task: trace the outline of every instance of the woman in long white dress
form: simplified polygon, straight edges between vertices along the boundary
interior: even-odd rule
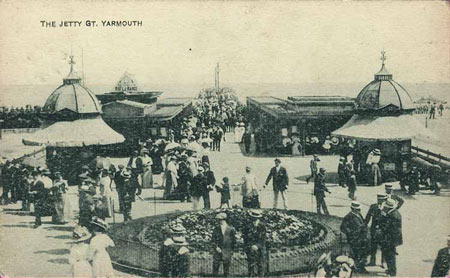
[[[112,266],[111,259],[106,249],[107,247],[111,247],[115,246],[113,241],[111,239],[106,233],[108,229],[108,225],[102,219],[96,219],[91,222],[94,230],[94,237],[91,239],[88,250],[88,258],[91,263],[92,267],[92,278],[104,278],[115,277],[116,275]]]
[[[76,278],[85,277],[92,277],[92,267],[88,259],[89,239],[92,237],[86,227],[76,226],[74,230],[73,235],[74,240],[71,248],[70,253],[69,261],[71,268],[72,277]]]
[[[101,172],[100,177],[98,183],[100,190],[100,194],[102,197],[102,201],[103,205],[107,208],[107,217],[112,217],[113,212],[112,205],[112,180],[110,177],[107,169],[103,169]]]
[[[241,138],[240,133],[241,132],[240,127],[238,122],[236,122],[236,125],[234,129],[234,135],[235,143],[239,143],[241,142]]]
[[[141,150],[141,158],[143,170],[142,177],[142,187],[145,188],[153,188],[153,183],[152,166],[153,162],[151,157],[149,155],[149,150],[145,148]]]

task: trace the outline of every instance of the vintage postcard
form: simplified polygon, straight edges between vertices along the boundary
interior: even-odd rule
[[[0,277],[426,277],[450,277],[450,245],[450,13],[448,1],[202,1],[76,0],[46,1],[4,0],[0,2],[0,248]]]

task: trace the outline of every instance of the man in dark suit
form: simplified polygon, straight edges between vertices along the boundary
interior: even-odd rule
[[[214,188],[216,181],[214,173],[210,168],[209,163],[205,162],[203,164],[205,171],[204,176],[205,174],[207,184],[206,185],[206,189],[204,190],[202,195],[204,203],[204,209],[210,209],[211,205],[210,204],[210,190],[211,192]]]
[[[236,237],[235,236],[236,232],[234,228],[228,224],[226,220],[227,215],[223,212],[216,215],[216,219],[219,221],[219,225],[216,225],[213,231],[212,236],[212,240],[214,248],[213,251],[213,272],[214,276],[217,276],[221,264],[223,264],[223,277],[229,277],[229,269],[231,262],[231,260],[236,241]]]
[[[280,159],[276,158],[275,161],[275,166],[271,168],[271,169],[267,178],[265,182],[265,186],[263,187],[267,186],[271,179],[273,180],[274,202],[272,207],[277,208],[278,201],[278,197],[281,193],[281,196],[283,200],[284,209],[288,209],[287,201],[287,197],[285,193],[286,190],[288,186],[289,180],[287,172],[285,168],[281,166],[281,162]]]
[[[159,250],[159,271],[163,277],[189,277],[189,251],[189,245],[185,237],[186,233],[186,229],[180,224],[174,226],[170,228],[170,236],[163,241],[161,246]]]
[[[339,184],[341,187],[345,187],[346,181],[346,172],[345,159],[344,157],[340,157],[340,160],[338,166],[338,176]]]
[[[267,267],[266,258],[266,227],[264,223],[260,221],[262,214],[256,210],[252,210],[248,213],[253,220],[245,225],[243,230],[244,250],[247,256],[248,266],[248,277],[259,277],[263,276],[266,271]]]
[[[371,205],[365,219],[366,224],[369,225],[369,222],[371,222],[370,230],[371,240],[370,259],[369,266],[376,266],[376,254],[377,250],[380,245],[381,241],[381,220],[382,204],[387,200],[387,195],[380,192],[377,196],[377,203]]]
[[[368,246],[370,244],[367,224],[361,214],[361,207],[360,202],[352,201],[351,206],[351,210],[344,218],[341,224],[340,228],[341,232],[346,235],[348,244],[350,245],[352,256],[355,262],[356,267],[356,271],[360,273],[369,273],[365,268],[365,261],[367,256]]]
[[[433,267],[431,277],[448,277],[450,274],[450,234],[447,238],[447,247],[440,249],[439,251]]]
[[[387,267],[387,274],[395,277],[397,272],[396,267],[396,247],[402,245],[403,242],[402,237],[402,221],[401,216],[396,207],[395,202],[391,199],[387,199],[383,205],[381,216],[381,248],[383,257],[386,261]]]
[[[316,196],[317,212],[319,214],[321,214],[321,209],[322,209],[325,215],[330,215],[329,214],[325,201],[325,192],[331,193],[328,189],[325,184],[325,175],[326,171],[324,168],[320,168],[319,172],[315,178],[314,181],[314,190],[313,194]]]

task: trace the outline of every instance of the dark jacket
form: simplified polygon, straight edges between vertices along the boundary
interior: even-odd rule
[[[284,167],[280,166],[279,172],[278,170],[277,172],[276,167],[272,167],[267,178],[265,182],[266,186],[270,181],[272,178],[273,180],[273,190],[276,191],[283,191],[287,189],[289,182],[287,171]]]
[[[312,174],[316,174],[318,170],[317,167],[317,161],[314,159],[313,158],[310,162],[310,169]]]
[[[329,191],[325,184],[325,175],[319,172],[314,180],[314,195],[320,197],[325,197],[325,192],[329,192]]]
[[[231,259],[232,253],[236,243],[236,230],[232,227],[234,226],[227,225],[226,229],[225,230],[225,234],[222,233],[221,226],[217,224],[214,228],[212,235],[212,241],[214,249],[214,251],[213,249],[215,255],[222,255],[222,259],[224,260]],[[218,246],[221,250],[221,254],[215,254],[217,253],[216,249]]]
[[[369,241],[368,227],[361,214],[356,214],[350,211],[344,218],[341,224],[340,228],[341,232],[345,234],[349,243],[350,244],[363,245]]]
[[[208,185],[206,176],[203,174],[197,174],[193,179],[190,190],[190,194],[193,196],[198,197],[203,195],[205,191],[206,193],[207,191],[207,185]]]
[[[251,248],[252,244],[257,246],[261,249],[265,248],[266,244],[266,227],[265,225],[261,220],[257,226],[256,226],[251,222],[246,223],[242,233],[243,237],[244,243],[245,248]]]
[[[381,246],[387,248],[399,246],[403,244],[402,235],[402,221],[400,213],[396,210],[383,216],[382,214],[381,223],[382,239]]]
[[[221,203],[223,203],[231,199],[230,189],[230,185],[228,184],[222,184],[222,187],[217,186],[216,189],[221,195]]]
[[[213,171],[209,170],[207,170],[206,172],[205,170],[206,182],[207,180],[207,185],[211,185],[214,186],[216,182],[215,176]]]
[[[446,277],[449,271],[450,267],[450,247],[446,247],[439,250],[438,254],[433,267],[431,277]]]
[[[348,178],[347,183],[348,181],[348,191],[356,191],[357,187],[356,175],[352,175]]]
[[[369,209],[365,218],[365,221],[368,226],[370,221],[371,221],[370,231],[371,231],[372,236],[376,229],[380,229],[381,227],[381,222],[382,218],[381,214],[381,210],[379,207],[378,203],[374,203],[376,204],[372,204]]]
[[[339,178],[340,178],[344,179],[345,177],[346,168],[344,163],[341,161],[340,163],[339,161],[338,168],[338,174]]]

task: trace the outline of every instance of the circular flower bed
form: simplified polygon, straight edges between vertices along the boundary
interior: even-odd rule
[[[161,244],[169,234],[169,228],[174,224],[181,224],[188,230],[186,235],[189,245],[190,273],[195,276],[211,276],[213,268],[213,256],[211,242],[213,227],[218,221],[214,218],[219,211],[194,211],[188,212],[180,211],[136,219],[129,222],[112,225],[109,234],[115,243],[115,247],[108,248],[111,257],[116,266],[123,267],[129,271],[142,271],[146,275],[153,275],[159,271],[159,251]],[[303,273],[311,271],[322,254],[334,248],[341,248],[340,241],[335,235],[340,233],[340,228],[341,219],[333,216],[325,216],[303,211],[291,210],[287,211],[281,210],[263,209],[261,221],[265,222],[267,229],[267,254],[268,276],[277,276],[282,274]],[[243,209],[229,209],[224,211],[228,217],[228,222],[236,228],[237,248],[233,254],[230,269],[230,276],[247,276],[247,258],[242,249],[243,245],[242,232],[244,225],[252,220],[247,210]]]
[[[263,210],[261,221],[265,223],[267,228],[267,243],[269,248],[273,247],[277,248],[285,246],[302,246],[320,241],[326,235],[326,231],[320,224],[295,215],[292,211],[285,212],[277,210]],[[209,211],[197,211],[169,217],[164,221],[159,221],[148,226],[143,227],[142,231],[138,234],[138,239],[142,244],[150,245],[160,243],[168,233],[169,227],[177,223],[181,224],[186,228],[187,232],[186,238],[192,248],[199,251],[207,251],[211,249],[211,239],[213,228],[218,223],[215,219],[216,211],[207,210]],[[237,247],[242,249],[243,245],[242,231],[244,226],[251,221],[248,211],[243,209],[231,209],[225,211],[228,218],[228,223],[234,226],[237,231],[236,236]]]

